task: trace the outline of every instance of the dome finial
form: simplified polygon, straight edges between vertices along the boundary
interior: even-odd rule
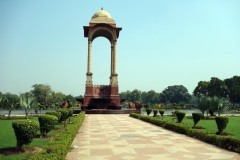
[[[100,9],[103,10],[103,7]]]

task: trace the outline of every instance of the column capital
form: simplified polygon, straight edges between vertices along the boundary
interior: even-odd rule
[[[116,39],[112,41],[116,43],[118,41]]]
[[[92,42],[91,41],[93,40],[89,38],[88,41]]]

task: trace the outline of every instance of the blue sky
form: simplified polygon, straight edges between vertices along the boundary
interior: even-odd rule
[[[184,85],[191,94],[200,80],[209,81],[212,76],[224,79],[240,74],[240,0],[227,1],[219,0],[185,0],[181,1],[177,0],[127,1],[129,0],[116,1],[104,0],[100,1],[96,0],[89,1],[85,0],[68,1],[50,0],[35,1],[27,0],[1,0],[0,5],[0,93],[10,92],[15,94],[32,90],[31,86],[35,84],[49,84],[54,91],[60,91],[66,94],[71,94],[75,96],[84,94],[87,68],[87,39],[83,35],[83,26],[87,26],[92,16],[102,7],[111,14],[118,27],[122,27],[117,46],[117,69],[120,92],[128,90],[138,89],[142,91],[154,90],[161,93],[166,87],[173,85]],[[107,39],[101,37],[93,40],[92,58],[93,84],[109,84],[110,68],[110,44]]]

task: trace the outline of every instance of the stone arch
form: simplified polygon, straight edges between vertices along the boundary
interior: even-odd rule
[[[118,92],[118,85],[117,62],[117,41],[120,32],[122,28],[117,27],[115,22],[109,13],[101,9],[94,14],[91,19],[88,26],[83,26],[84,32],[84,37],[88,38],[88,57],[86,78],[85,93],[82,103],[81,110],[95,109],[111,109],[120,110],[122,106],[121,105],[122,101]],[[92,70],[92,43],[94,39],[99,37],[103,37],[109,40],[110,44],[111,54],[111,64],[110,66],[111,70],[110,77],[110,81],[109,85],[93,85],[92,76],[93,75]]]
[[[92,42],[95,38],[99,37],[103,37],[107,38],[110,42],[111,44],[112,46],[112,44],[115,39],[117,39],[116,35],[113,31],[113,30],[108,27],[108,25],[104,25],[98,24],[100,25],[95,25],[91,32],[90,31],[88,36],[90,40],[91,39]]]

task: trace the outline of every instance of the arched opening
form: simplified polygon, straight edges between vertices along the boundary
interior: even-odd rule
[[[109,84],[110,80],[109,80],[111,69],[111,44],[107,38],[103,37],[98,37],[92,41],[92,62],[93,84],[98,85],[103,85]]]

